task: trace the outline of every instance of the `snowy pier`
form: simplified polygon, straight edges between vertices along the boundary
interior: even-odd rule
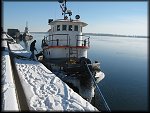
[[[2,36],[2,50],[3,48],[2,55],[2,79],[1,83],[2,89],[1,95],[2,93],[2,111],[98,111],[98,109],[96,108],[78,94],[71,89],[70,87],[54,74],[49,70],[41,63],[37,61],[30,60],[29,57],[31,53],[24,49],[21,45],[16,43],[13,39],[6,34],[4,33]]]
[[[1,71],[2,69],[1,78],[1,95],[2,95],[1,97],[2,101],[1,101],[2,103],[1,108],[4,110],[17,110],[18,112],[19,108],[17,100],[16,89],[13,77],[12,69],[9,53],[7,45],[7,41],[3,41],[2,46],[3,48],[2,49],[1,64]]]

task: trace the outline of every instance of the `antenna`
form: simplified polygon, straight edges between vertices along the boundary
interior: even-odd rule
[[[66,5],[66,0],[59,0],[57,1],[62,4],[60,6],[62,10],[62,15],[64,15],[64,20],[66,16],[66,14],[65,16],[67,8]]]
[[[66,3],[66,0],[58,0],[59,3],[63,3],[65,1]]]
[[[58,2],[62,4],[60,6],[62,10],[62,15],[64,15],[64,19],[65,19],[69,18],[65,15],[67,14],[70,16],[70,20],[71,20],[71,16],[72,14],[71,10],[67,10],[66,3],[67,0],[58,0]]]

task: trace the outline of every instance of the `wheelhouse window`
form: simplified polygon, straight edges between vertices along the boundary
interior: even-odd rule
[[[72,25],[69,25],[69,29],[67,30],[72,31]]]
[[[74,31],[78,31],[78,26],[76,24],[74,27]]]
[[[66,31],[67,29],[67,25],[62,25],[62,31]]]
[[[60,25],[57,25],[57,31],[60,31]]]

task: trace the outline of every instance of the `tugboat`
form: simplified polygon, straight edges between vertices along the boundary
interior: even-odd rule
[[[62,10],[63,19],[55,19],[57,20],[50,19],[49,18],[48,23],[51,27],[49,31],[49,35],[44,37],[41,44],[43,55],[43,59],[42,63],[72,88],[75,91],[85,99],[91,103],[93,96],[94,98],[95,90],[94,80],[97,84],[98,83],[105,77],[105,74],[101,71],[100,67],[100,63],[96,60],[93,64],[91,61],[87,56],[87,52],[90,47],[90,36],[86,36],[82,34],[82,31],[83,27],[87,26],[87,23],[80,21],[80,16],[76,14],[75,19],[71,19],[72,11],[67,9],[66,4],[66,0],[59,0],[60,6]]]
[[[28,41],[33,39],[33,37],[30,33],[28,27],[27,23],[28,24],[26,21],[26,25],[25,30],[22,36],[23,40]]]

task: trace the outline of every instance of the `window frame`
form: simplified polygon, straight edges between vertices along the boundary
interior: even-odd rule
[[[58,25],[57,26],[57,31],[60,31],[60,27],[62,26]]]
[[[73,31],[73,26],[71,25],[68,26],[68,31]],[[70,26],[71,26],[71,27],[70,28]]]
[[[65,25],[62,25],[62,31],[67,31],[67,25],[63,24]],[[64,26],[66,26],[65,29],[64,28],[63,30]]]
[[[78,25],[74,25],[74,31],[79,31],[79,29]]]

